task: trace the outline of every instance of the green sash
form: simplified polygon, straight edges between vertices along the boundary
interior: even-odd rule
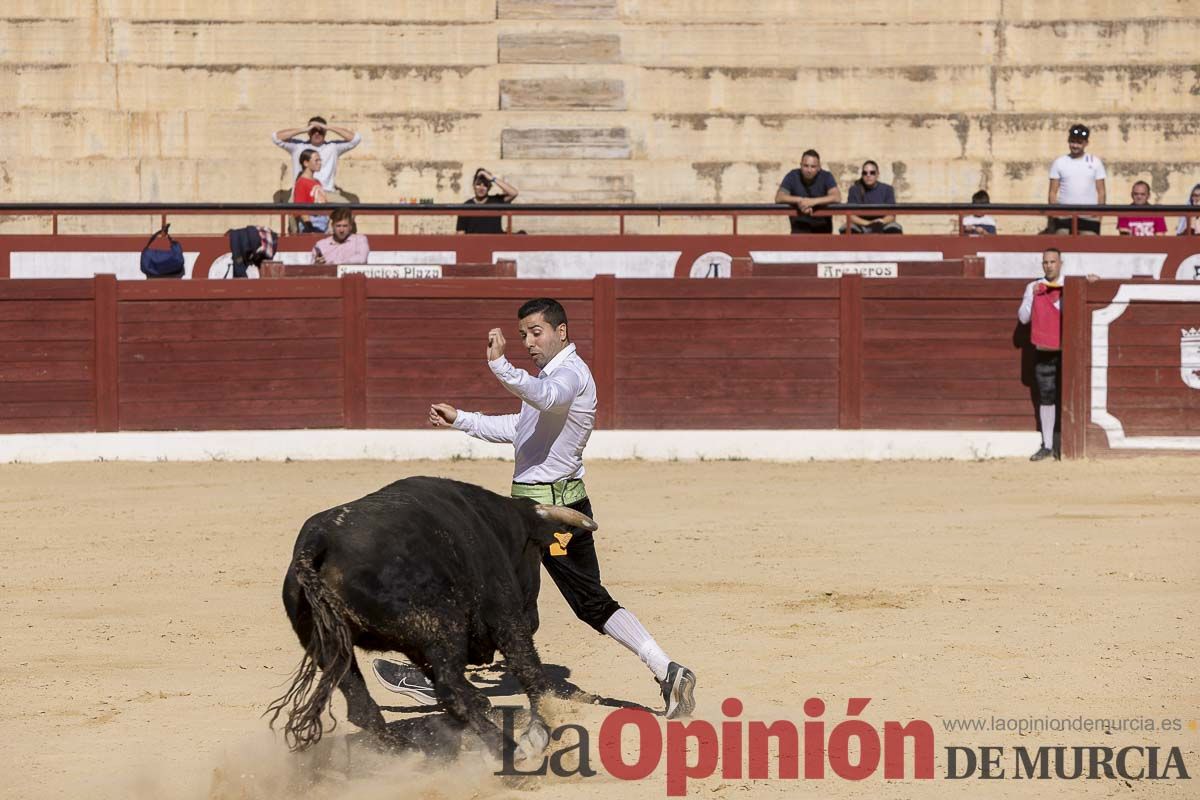
[[[513,483],[511,487],[511,497],[529,498],[542,505],[552,505],[565,506],[573,504],[587,498],[587,492],[582,479],[565,479],[548,484],[533,484]]]

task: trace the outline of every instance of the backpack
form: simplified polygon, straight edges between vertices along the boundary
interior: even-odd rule
[[[141,253],[140,269],[148,279],[159,278],[182,278],[185,272],[185,261],[182,246],[169,235],[169,223],[151,236]],[[152,249],[151,246],[159,236],[165,236],[170,243],[169,249]]]

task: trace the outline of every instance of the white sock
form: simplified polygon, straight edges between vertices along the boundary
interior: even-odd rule
[[[1056,419],[1056,407],[1052,404],[1047,405],[1039,405],[1039,414],[1042,428],[1043,446],[1047,449],[1053,449],[1053,438]]]
[[[633,614],[622,607],[616,611],[604,625],[604,632],[635,653],[654,674],[657,680],[664,680],[670,660],[666,653],[660,648],[654,639]]]

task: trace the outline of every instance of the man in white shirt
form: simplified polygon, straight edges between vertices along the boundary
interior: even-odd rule
[[[514,443],[515,462],[511,496],[530,498],[542,504],[564,505],[593,518],[584,482],[583,452],[595,422],[596,388],[590,370],[569,340],[566,312],[556,300],[541,297],[524,303],[517,313],[522,343],[541,372],[536,377],[510,363],[505,355],[506,341],[500,328],[488,332],[487,365],[504,387],[523,401],[519,414],[491,416],[438,403],[431,406],[429,418],[434,428],[452,427],[484,441]],[[615,602],[602,584],[592,532],[576,528],[556,535],[559,540],[543,557],[544,566],[578,618],[629,648],[654,674],[666,705],[665,715],[669,719],[689,715],[694,708],[695,674],[670,659],[632,613]],[[374,663],[376,675],[386,687],[419,700],[422,675],[417,669],[378,659]]]
[[[292,184],[301,171],[300,156],[306,150],[316,150],[321,158],[321,168],[313,174],[315,179],[321,183],[326,195],[326,203],[350,203],[335,185],[338,160],[340,155],[358,146],[362,140],[361,135],[349,129],[328,125],[323,117],[313,116],[305,127],[279,130],[272,135],[272,140],[275,145],[288,151],[292,157]],[[329,141],[326,136],[330,132],[342,137],[343,141]],[[309,133],[307,139],[294,138],[305,132]]]
[[[1099,158],[1085,153],[1090,134],[1088,127],[1082,124],[1075,124],[1069,129],[1068,143],[1069,153],[1055,159],[1050,168],[1049,179],[1048,204],[1079,205],[1102,205],[1106,204],[1105,169]],[[1100,234],[1100,219],[1093,217],[1079,217],[1078,228],[1080,234],[1096,235]],[[1050,217],[1049,230],[1059,234],[1070,234],[1072,225],[1070,217]]]

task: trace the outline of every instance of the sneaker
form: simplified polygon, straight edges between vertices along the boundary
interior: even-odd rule
[[[670,719],[691,715],[695,707],[695,703],[693,694],[696,682],[696,676],[691,670],[675,662],[669,662],[665,679],[659,682],[665,704],[665,718]]]
[[[1040,461],[1052,455],[1053,451],[1050,449],[1042,446],[1030,457],[1030,461]]]
[[[405,695],[421,705],[432,706],[439,702],[435,694],[433,685],[418,668],[410,664],[403,664],[384,659],[378,658],[372,661],[372,669],[380,683],[390,691]]]

